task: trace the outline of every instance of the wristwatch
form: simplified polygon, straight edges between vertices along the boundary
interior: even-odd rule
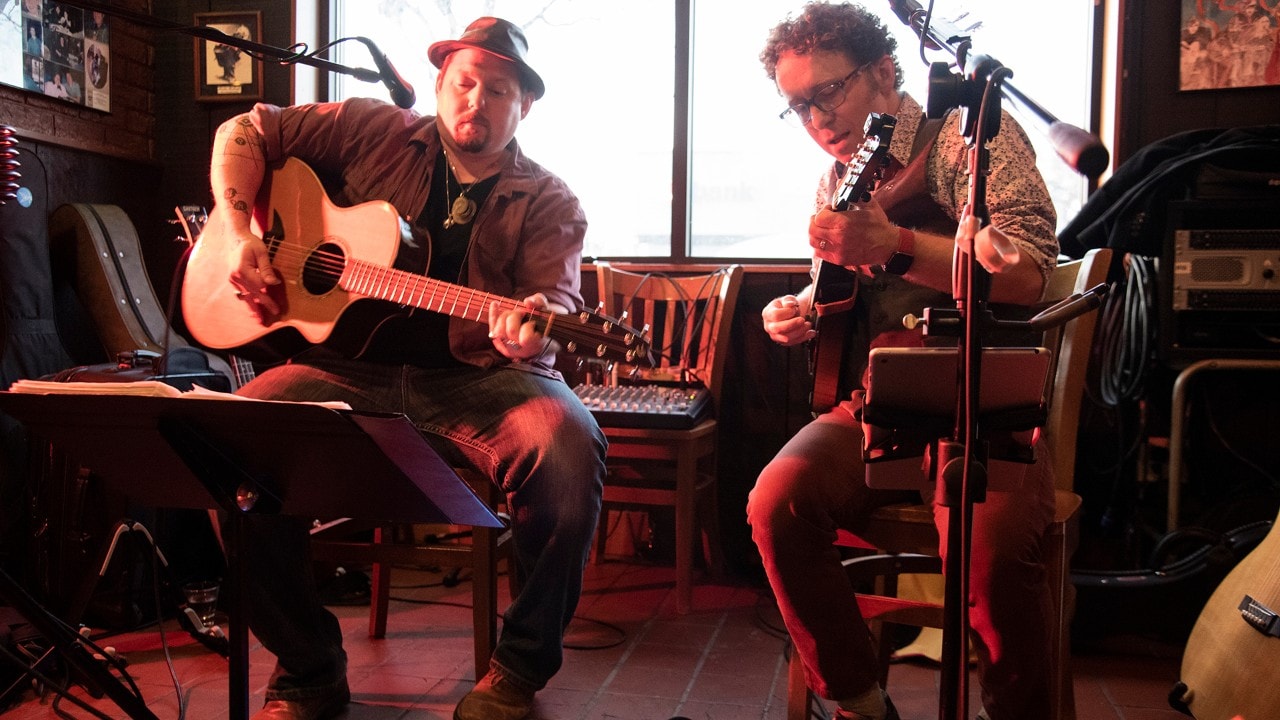
[[[884,272],[900,276],[906,274],[910,269],[914,261],[914,255],[915,233],[910,229],[903,227],[899,227],[899,244],[897,249],[881,267]]]

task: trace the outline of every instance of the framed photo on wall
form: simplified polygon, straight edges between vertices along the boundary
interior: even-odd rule
[[[1182,23],[1180,31],[1180,90],[1200,90],[1280,85],[1280,4],[1269,5],[1262,0],[1182,0]]]
[[[200,101],[253,101],[262,99],[263,62],[243,49],[224,43],[197,37],[195,41],[195,98]],[[219,31],[228,37],[261,43],[262,24],[260,11],[240,12],[199,13],[195,15],[195,25]]]
[[[106,112],[110,112],[110,21],[102,12],[83,10],[71,4],[52,0],[21,0],[17,2],[0,2],[0,82],[71,103]]]

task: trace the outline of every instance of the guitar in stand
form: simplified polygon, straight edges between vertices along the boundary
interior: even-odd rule
[[[810,371],[814,378],[809,407],[815,416],[831,409],[839,400],[842,391],[839,386],[841,363],[846,351],[853,316],[847,313],[854,305],[858,283],[857,272],[836,264],[819,260],[813,286],[809,321],[817,334],[810,346]],[[869,114],[864,127],[865,140],[852,157],[833,196],[831,207],[837,211],[846,211],[852,203],[868,201],[889,160],[888,152],[896,122],[896,117],[873,112]]]
[[[1171,706],[1200,720],[1215,720],[1280,718],[1280,684],[1275,683],[1273,673],[1280,660],[1280,537],[1274,520],[1264,540],[1230,571],[1211,596],[1196,622],[1185,646],[1179,681],[1169,696]]]

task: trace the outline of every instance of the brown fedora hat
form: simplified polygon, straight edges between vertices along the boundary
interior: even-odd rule
[[[542,79],[527,63],[528,42],[522,30],[511,22],[495,17],[481,17],[470,24],[459,39],[441,41],[431,44],[428,50],[428,59],[439,69],[445,58],[452,52],[466,47],[479,49],[512,62],[518,67],[524,85],[539,99],[546,91]]]

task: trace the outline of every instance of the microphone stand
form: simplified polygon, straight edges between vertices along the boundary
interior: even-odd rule
[[[364,68],[354,68],[296,51],[299,45],[288,48],[281,48],[228,35],[213,27],[185,25],[117,7],[95,0],[64,0],[64,4],[121,18],[142,26],[174,31],[244,50],[257,57],[276,60],[282,64],[298,63],[315,67],[327,71],[348,75],[368,83],[379,83],[382,79],[378,72]]]
[[[979,435],[978,424],[983,330],[1008,323],[994,319],[988,306],[991,278],[972,253],[961,251],[958,244],[953,259],[952,292],[959,318],[957,340],[957,399],[952,437],[938,440],[932,464],[936,493],[949,514],[945,571],[944,618],[939,711],[940,720],[964,720],[968,719],[969,598],[973,505],[984,501],[987,488],[987,441]],[[1106,149],[1092,134],[1061,122],[1007,82],[1013,72],[989,56],[971,53],[971,39],[948,24],[936,25],[914,0],[889,0],[896,15],[916,32],[924,45],[951,52],[962,75],[952,74],[948,62],[931,63],[926,111],[929,118],[942,118],[951,108],[960,108],[960,130],[967,144],[969,184],[968,207],[980,230],[991,222],[986,201],[988,159],[987,143],[998,134],[1001,118],[1000,97],[1008,96],[1048,126],[1047,134],[1059,155],[1075,170],[1094,178],[1110,163]],[[1046,324],[1063,322],[1100,304],[1100,288],[1095,288],[1085,303],[1071,297],[1027,324],[1040,329]]]

